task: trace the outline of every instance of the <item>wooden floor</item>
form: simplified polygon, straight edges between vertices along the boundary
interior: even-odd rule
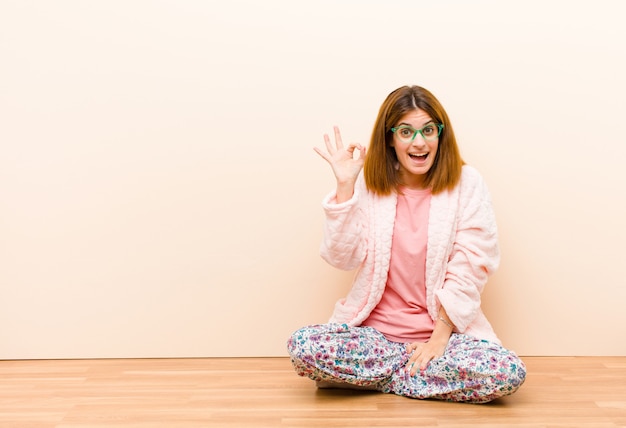
[[[71,360],[0,361],[0,428],[85,428],[122,427],[127,428],[176,427],[410,427],[626,427],[626,357],[589,358],[585,357],[524,358],[529,372],[526,382],[516,394],[485,405],[478,405],[415,400],[376,392],[340,390],[317,390],[313,382],[295,375],[287,358],[224,359]]]

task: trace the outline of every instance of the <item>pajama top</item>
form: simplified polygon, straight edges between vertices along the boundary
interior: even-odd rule
[[[390,341],[405,343],[426,342],[432,335],[434,324],[426,308],[425,268],[428,220],[431,194],[430,189],[418,190],[401,188],[398,197],[391,251],[390,266],[386,287],[378,304],[361,325],[374,327]]]
[[[437,320],[440,304],[444,307],[457,332],[500,343],[493,329],[480,308],[481,300],[480,296],[489,276],[497,269],[500,257],[497,236],[497,228],[489,192],[481,176],[475,168],[464,165],[460,182],[454,189],[432,195],[430,204],[425,268],[426,306],[431,319]],[[334,267],[345,270],[356,270],[354,281],[348,295],[337,302],[329,322],[360,326],[380,301],[386,286],[390,263],[392,239],[396,214],[397,194],[379,196],[367,190],[362,172],[357,181],[352,199],[337,204],[335,191],[325,197],[322,205],[326,215],[323,239],[320,250],[321,257]]]

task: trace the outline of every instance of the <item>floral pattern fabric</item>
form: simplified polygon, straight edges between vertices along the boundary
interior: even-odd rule
[[[411,376],[406,366],[411,354],[406,349],[406,344],[388,341],[383,334],[370,327],[350,327],[345,324],[330,323],[305,327],[295,332],[288,341],[288,348],[292,363],[297,373],[316,381],[344,384],[348,387],[360,387],[420,399],[437,399],[462,402],[482,403],[514,393],[523,384],[526,374],[525,365],[517,355],[497,344],[462,334],[453,333],[443,356],[431,361],[426,369]]]

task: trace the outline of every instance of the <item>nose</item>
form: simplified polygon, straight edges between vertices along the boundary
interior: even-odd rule
[[[418,147],[422,147],[426,145],[426,142],[424,138],[421,134],[416,132],[416,133],[411,143],[411,145]]]

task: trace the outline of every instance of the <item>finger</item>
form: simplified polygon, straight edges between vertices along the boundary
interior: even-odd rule
[[[410,370],[410,376],[414,376],[420,368],[422,363],[422,356],[420,355],[414,355],[414,356],[411,363]]]
[[[422,372],[425,370],[422,368],[422,364],[420,360],[416,360],[415,362],[411,364],[411,368],[410,373],[411,376],[414,376],[419,372],[417,371]]]
[[[364,160],[365,158],[366,152],[366,148],[363,146],[360,145],[358,146],[359,150],[359,159]]]
[[[434,357],[420,352],[415,352],[411,357],[407,363],[407,369],[411,376],[415,376],[418,371],[423,372],[428,366],[430,362]]]
[[[321,150],[316,147],[313,147],[313,150],[315,150],[315,154],[316,153],[326,160],[328,162],[330,162],[330,159],[326,153],[325,153]]]
[[[350,143],[346,149],[346,151],[350,156],[350,158],[353,158],[355,149],[356,149],[358,145],[355,143]]]
[[[410,375],[412,376],[414,376],[419,372],[417,371],[422,372],[426,369],[422,366],[422,362],[420,361],[415,361],[411,366]]]
[[[406,346],[407,352],[412,352],[422,347],[424,343],[420,342],[414,342],[412,343],[408,343]]]
[[[405,370],[412,376],[416,373],[419,367],[419,359],[420,355],[419,351],[413,351],[405,366]]]
[[[411,362],[407,365],[406,370],[410,376],[415,376],[416,372],[416,367],[415,362]]]
[[[334,133],[336,144],[337,149],[339,149],[343,148],[343,145],[340,132],[338,127],[334,125],[333,130],[334,128]]]
[[[325,145],[329,153],[332,154],[335,152],[335,148],[331,146],[330,136],[329,138],[328,134],[324,134],[324,139]]]
[[[435,357],[434,355],[431,355],[427,356],[422,356],[421,360],[420,361],[416,363],[416,367],[418,367],[421,372],[425,371],[430,363]]]

